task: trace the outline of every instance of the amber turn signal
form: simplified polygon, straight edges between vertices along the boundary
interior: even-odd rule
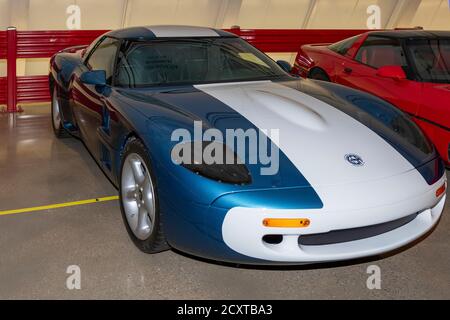
[[[273,218],[267,218],[263,220],[263,225],[266,227],[290,228],[301,228],[308,227],[310,224],[310,220],[306,218],[293,219]]]
[[[440,196],[445,192],[446,188],[446,184],[444,183],[443,185],[436,190],[436,197],[439,197]]]

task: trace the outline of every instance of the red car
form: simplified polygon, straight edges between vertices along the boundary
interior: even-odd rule
[[[448,167],[450,163],[450,31],[401,30],[403,31],[371,31],[330,45],[324,44],[315,44],[302,46],[296,58],[292,73],[305,77],[321,80],[334,82],[369,92],[391,103],[410,115],[434,143]]]

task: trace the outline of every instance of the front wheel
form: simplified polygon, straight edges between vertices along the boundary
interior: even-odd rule
[[[52,93],[51,107],[52,125],[54,133],[57,138],[64,138],[69,136],[69,135],[65,129],[64,129],[61,118],[61,114],[60,101],[58,97],[57,89],[58,88],[54,87]]]
[[[170,249],[164,236],[158,200],[156,182],[152,173],[147,149],[141,141],[135,138],[131,138],[127,143],[124,150],[121,167],[119,189],[122,216],[128,232],[135,245],[142,251],[148,253],[155,253]]]

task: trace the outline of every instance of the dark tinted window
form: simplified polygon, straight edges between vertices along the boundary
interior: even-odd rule
[[[115,57],[120,45],[120,41],[110,38],[106,38],[102,41],[94,48],[87,61],[87,65],[89,69],[94,70],[104,70],[106,73],[107,83],[111,84],[112,77],[114,68]]]
[[[415,73],[420,80],[428,82],[450,83],[450,39],[432,40],[422,39],[424,40],[412,40],[407,42],[407,50],[411,59]]]
[[[286,74],[274,61],[241,39],[237,38],[208,38],[204,39],[186,39],[156,40],[148,42],[130,42],[125,45],[119,55],[115,80],[115,85],[129,87],[138,87],[170,84],[219,82],[230,81],[239,81],[267,79],[273,77],[285,76]]]
[[[333,44],[328,47],[331,50],[339,54],[344,55],[346,54],[348,50],[352,47],[355,42],[359,37],[360,36],[354,36],[356,37],[349,38]]]
[[[369,36],[358,51],[355,60],[367,65],[371,66],[375,68],[379,68],[383,66],[401,66],[406,67],[407,65],[406,58],[400,43],[398,40],[381,37]]]

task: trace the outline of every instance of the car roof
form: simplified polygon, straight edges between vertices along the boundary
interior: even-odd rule
[[[369,35],[374,36],[380,36],[399,39],[429,39],[446,38],[450,38],[450,31],[433,31],[414,29],[409,30],[401,30],[379,31],[372,31],[368,32]]]
[[[236,35],[219,29],[204,27],[172,25],[156,25],[154,26],[146,26],[132,27],[110,31],[105,35],[116,38],[121,39],[151,40],[161,38],[177,38],[210,37],[237,37]]]

